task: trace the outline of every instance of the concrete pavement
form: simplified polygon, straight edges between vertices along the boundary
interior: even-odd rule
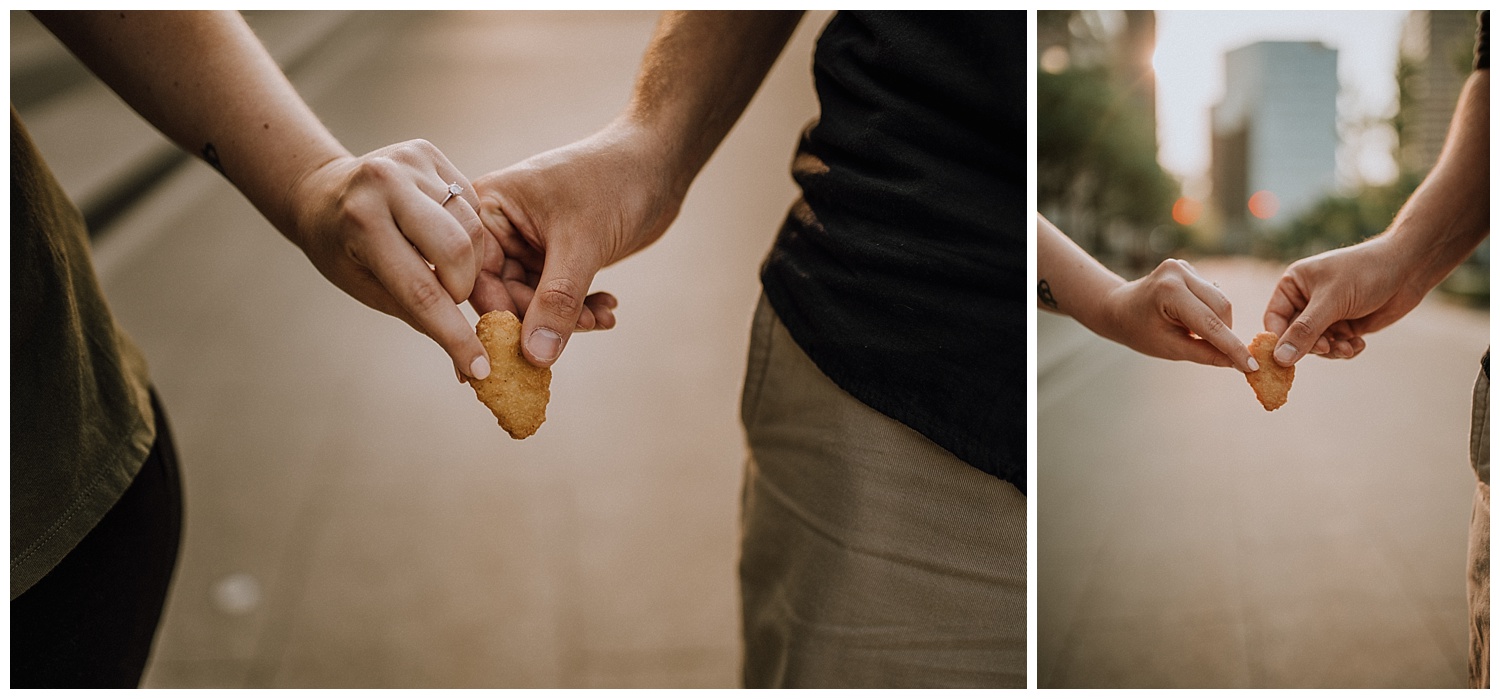
[[[1368,349],[1353,361],[1302,361],[1287,406],[1267,414],[1240,373],[1148,358],[1090,335],[1073,321],[1046,313],[1039,317],[1038,528],[1039,687],[1463,687],[1466,683],[1465,549],[1474,478],[1466,460],[1471,387],[1488,340],[1487,315],[1429,299],[1403,321],[1370,337]],[[1218,281],[1235,306],[1235,328],[1246,341],[1255,331],[1280,269],[1258,262],[1210,260],[1194,263],[1205,276]]]

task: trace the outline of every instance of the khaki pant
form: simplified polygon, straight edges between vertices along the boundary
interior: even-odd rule
[[[1473,402],[1470,451],[1471,461],[1477,480],[1471,517],[1468,557],[1468,593],[1470,617],[1470,653],[1469,664],[1470,686],[1476,688],[1490,687],[1489,668],[1489,622],[1490,618],[1489,553],[1489,382],[1486,372],[1481,372],[1476,380]]]
[[[747,687],[1025,687],[1027,683],[1026,498],[1012,485],[973,468],[909,428],[865,406],[835,386],[798,348],[763,297],[755,317],[741,412],[751,450],[743,488],[741,579],[745,649],[744,677]]]

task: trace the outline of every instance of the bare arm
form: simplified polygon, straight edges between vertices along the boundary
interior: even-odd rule
[[[279,230],[302,249],[327,278],[361,302],[400,318],[437,341],[452,357],[456,369],[471,375],[488,374],[484,349],[455,304],[470,295],[478,268],[480,229],[469,182],[438,150],[422,140],[395,145],[355,158],[326,129],[298,95],[240,16],[232,12],[108,12],[37,12],[37,18],[127,103],[177,144],[217,168]],[[439,204],[450,182],[458,182],[466,192],[444,206]]]
[[[1384,233],[1362,243],[1298,261],[1286,270],[1272,295],[1263,320],[1267,330],[1282,336],[1275,354],[1278,363],[1290,366],[1310,352],[1341,358],[1355,357],[1365,347],[1364,335],[1382,329],[1405,316],[1489,235],[1489,70],[1473,72],[1464,86],[1442,153],[1432,171],[1405,204]]]
[[[1490,179],[1489,174],[1489,73],[1487,69],[1471,73],[1461,94],[1444,148],[1434,168],[1393,220],[1390,231],[1415,258],[1422,261],[1418,269],[1419,279],[1429,290],[1437,285],[1473,251],[1489,234]]]
[[[94,72],[139,113],[181,147],[222,171],[279,230],[291,230],[290,192],[294,182],[312,170],[348,153],[306,106],[242,19],[233,12],[36,12],[36,16]]]
[[[1037,217],[1038,281],[1037,291],[1039,308],[1071,316],[1094,333],[1151,356],[1218,366],[1233,366],[1247,372],[1259,369],[1242,341],[1232,332],[1232,305],[1217,287],[1197,274],[1191,265],[1181,260],[1167,259],[1148,275],[1129,283],[1097,261],[1038,213]]]
[[[643,59],[630,104],[623,116],[653,134],[676,178],[691,181],[741,115],[804,14],[799,11],[759,12],[731,11],[665,11]]]

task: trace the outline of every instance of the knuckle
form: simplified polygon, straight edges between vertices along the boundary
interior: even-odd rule
[[[1316,331],[1312,321],[1305,316],[1299,316],[1289,325],[1289,331],[1293,333],[1300,338],[1307,338],[1316,335]]]
[[[387,157],[375,157],[364,160],[359,166],[354,174],[355,181],[360,184],[367,185],[381,185],[391,182],[398,176],[400,165]]]
[[[1219,333],[1228,328],[1222,319],[1216,315],[1208,314],[1203,320],[1203,325],[1206,332],[1212,334]]]
[[[393,157],[402,161],[417,164],[433,161],[439,156],[440,152],[435,145],[425,139],[419,138],[406,141],[397,145],[393,152]]]
[[[444,304],[450,302],[447,292],[433,280],[427,279],[421,279],[411,284],[409,291],[410,302],[413,312],[421,316],[439,308]]]
[[[556,313],[570,316],[581,312],[583,296],[576,283],[569,279],[557,278],[545,283],[536,291],[542,305]]]
[[[336,205],[336,220],[341,229],[361,231],[368,229],[376,224],[377,217],[372,208],[364,205],[360,196],[341,196]]]
[[[463,263],[470,260],[474,253],[473,239],[466,235],[454,233],[456,234],[443,235],[437,243],[437,249],[434,251],[441,261],[456,264]]]

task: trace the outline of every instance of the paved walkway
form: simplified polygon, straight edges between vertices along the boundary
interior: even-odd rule
[[[145,684],[156,687],[620,687],[737,686],[740,655],[736,582],[738,494],[744,448],[737,415],[749,323],[758,292],[757,269],[796,191],[787,171],[798,132],[817,112],[810,76],[811,45],[827,14],[809,16],[751,108],[697,182],[678,221],[659,244],[599,276],[596,286],[619,296],[617,330],[575,338],[555,373],[548,422],[524,443],[509,440],[430,340],[342,295],[207,167],[193,164],[98,245],[104,286],[121,323],[145,350],[179,440],[188,495],[183,557]],[[331,129],[356,153],[408,138],[427,137],[472,177],[587,135],[623,107],[655,13],[405,13],[368,17],[313,58],[297,84]]]
[[[1039,686],[1044,687],[1463,687],[1466,681],[1465,546],[1473,479],[1466,457],[1471,386],[1488,339],[1486,315],[1428,300],[1402,322],[1369,338],[1368,350],[1351,362],[1310,359],[1300,364],[1288,405],[1270,414],[1261,408],[1241,375],[1225,370],[1146,358],[1091,336],[1069,320],[1044,313],[1039,320],[1038,523]],[[1195,262],[1206,276],[1218,280],[1235,306],[1235,328],[1246,339],[1253,335],[1280,270],[1254,262]]]

